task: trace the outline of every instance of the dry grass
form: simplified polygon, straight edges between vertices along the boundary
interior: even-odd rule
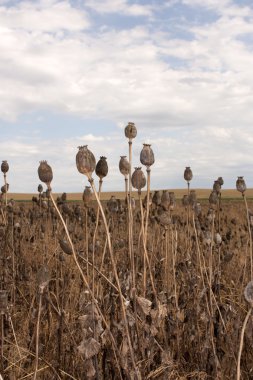
[[[33,193],[8,193],[8,197],[18,201],[31,201],[32,197],[38,195]],[[234,189],[222,189],[222,199],[240,199],[242,198],[240,193]],[[123,200],[125,196],[125,192],[101,192],[101,200],[109,200],[113,194],[116,198]],[[210,189],[195,189],[198,195],[198,199],[208,199],[210,193]],[[82,201],[82,193],[68,193],[68,201]],[[167,190],[175,192],[175,195],[178,200],[182,198],[184,194],[188,194],[186,189],[169,189]],[[253,189],[247,189],[247,198],[253,198]],[[141,196],[144,198],[147,192],[143,191]],[[133,192],[133,196],[138,199],[136,192]],[[55,197],[62,195],[56,193],[54,196]],[[95,197],[92,199],[95,200]]]

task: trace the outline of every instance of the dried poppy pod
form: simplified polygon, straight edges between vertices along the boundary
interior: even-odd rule
[[[190,167],[186,167],[184,173],[184,179],[188,182],[190,182],[192,180],[193,176],[193,175],[192,171]]]
[[[71,247],[69,243],[69,242],[64,239],[60,238],[59,241],[60,246],[63,252],[67,254],[67,255],[71,255],[73,252]]]
[[[237,191],[241,192],[243,194],[246,190],[247,189],[246,186],[245,179],[244,181],[243,176],[239,176],[236,182],[236,187]]]
[[[161,198],[161,205],[164,210],[168,210],[170,206],[170,198],[168,190],[163,190]]]
[[[141,193],[141,189],[146,186],[146,179],[141,167],[136,167],[132,175],[131,182],[132,182],[132,186],[136,189],[137,189],[139,194]]]
[[[116,197],[112,195],[110,199],[107,204],[108,210],[112,213],[117,213],[118,209],[118,202],[116,198],[114,198]]]
[[[9,169],[9,165],[7,161],[5,159],[3,162],[2,160],[1,169],[2,173],[6,174],[7,173]]]
[[[140,154],[140,162],[147,167],[149,167],[154,164],[155,160],[153,150],[151,148],[151,144],[143,144],[143,148]]]
[[[9,184],[7,183],[1,187],[1,192],[4,194],[8,192],[9,188]]]
[[[161,195],[159,191],[155,191],[155,192],[152,198],[152,202],[154,205],[159,206],[161,202]]]
[[[187,207],[189,204],[189,199],[188,195],[183,195],[182,201],[182,205],[185,207]]]
[[[122,175],[123,174],[126,178],[129,174],[130,170],[130,164],[126,157],[127,156],[119,156],[121,157],[119,163],[119,169]]]
[[[61,197],[61,201],[64,202],[67,200],[67,195],[65,191],[64,193],[62,193]]]
[[[213,186],[213,190],[217,192],[219,194],[221,190],[221,186],[219,181],[217,180],[215,180]]]
[[[170,210],[173,210],[176,204],[176,202],[175,193],[173,192],[169,192],[170,204]]]
[[[125,128],[125,135],[127,138],[131,140],[136,137],[137,133],[137,130],[134,123],[133,122],[129,122],[127,126]]]
[[[161,224],[165,227],[171,224],[172,220],[171,222],[171,217],[169,211],[164,211],[160,214],[159,219],[160,224]]]
[[[38,186],[38,192],[41,194],[43,191],[43,187],[40,183]]]
[[[250,281],[245,288],[244,292],[244,296],[246,300],[250,305],[252,308],[253,306],[253,281]]]
[[[79,172],[85,175],[89,178],[91,177],[93,171],[95,170],[96,162],[95,158],[93,154],[87,147],[87,145],[83,146],[78,147],[78,152],[76,156],[76,165]]]
[[[218,177],[217,181],[221,184],[219,185],[222,186],[224,185],[224,181],[222,177]]]
[[[38,169],[38,173],[40,181],[45,183],[48,187],[49,189],[50,187],[50,185],[53,178],[53,174],[51,166],[47,164],[47,161],[43,161],[45,160],[41,161],[40,160],[40,164]]]
[[[196,216],[199,216],[201,213],[202,207],[201,209],[201,204],[197,202],[196,202],[193,207],[193,210]]]
[[[210,194],[209,198],[209,202],[210,206],[212,206],[217,205],[218,201],[218,195],[217,191],[213,190]]]
[[[90,186],[86,186],[83,193],[83,202],[85,207],[89,207],[88,206],[92,199],[92,193],[91,188]]]
[[[191,190],[189,196],[189,203],[191,206],[195,206],[194,205],[197,201],[196,191],[195,190]]]
[[[108,165],[106,159],[107,158],[103,156],[102,155],[97,163],[95,170],[96,174],[99,178],[101,180],[105,177],[107,176],[108,172]]]

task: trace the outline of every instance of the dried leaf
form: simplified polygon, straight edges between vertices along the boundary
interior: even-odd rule
[[[145,315],[149,315],[150,313],[152,302],[149,300],[143,297],[136,297],[137,304],[139,305],[142,311]]]

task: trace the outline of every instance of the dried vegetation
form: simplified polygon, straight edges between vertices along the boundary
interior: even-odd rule
[[[37,195],[30,204],[15,203],[8,199],[7,175],[9,167],[5,160],[1,167],[4,178],[0,209],[0,312],[1,324],[0,347],[0,378],[8,380],[21,379],[130,379],[186,380],[225,379],[253,379],[252,333],[253,329],[252,303],[253,299],[252,274],[252,234],[253,216],[245,196],[246,186],[242,177],[238,178],[236,186],[244,201],[222,201],[222,177],[215,181],[208,202],[198,201],[196,192],[189,187],[193,177],[191,169],[187,167],[183,175],[187,184],[186,193],[181,201],[176,200],[173,192],[150,192],[151,172],[155,159],[151,146],[145,143],[139,158],[147,171],[137,168],[132,173],[132,144],[137,132],[134,123],[129,123],[125,130],[129,145],[129,155],[121,157],[119,165],[125,184],[125,202],[113,197],[107,202],[100,203],[103,182],[108,172],[106,158],[102,156],[96,165],[95,157],[86,146],[80,147],[76,157],[77,168],[90,181],[83,193],[83,202],[69,203],[66,192],[55,200],[52,193],[53,183],[53,170],[46,161],[41,161],[38,172],[40,180],[46,184],[46,191],[39,185]],[[92,175],[94,171],[100,179],[97,192]],[[132,187],[138,191],[138,201],[132,200]],[[147,194],[143,201],[141,191],[147,186]],[[92,194],[97,198],[92,202]]]

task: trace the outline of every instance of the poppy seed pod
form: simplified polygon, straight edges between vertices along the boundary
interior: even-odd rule
[[[142,188],[145,187],[146,183],[146,179],[141,167],[136,167],[132,175],[131,182],[132,182],[132,186],[136,189],[137,189],[140,194]]]
[[[224,181],[222,177],[218,177],[217,181],[221,184],[219,185],[222,186],[224,185]]]
[[[168,190],[163,190],[161,198],[161,205],[164,210],[168,210],[170,205],[170,198]]]
[[[107,176],[108,172],[108,165],[106,159],[107,158],[103,156],[102,155],[97,163],[95,170],[96,174],[100,179],[101,180],[105,177]]]
[[[187,207],[189,204],[189,199],[188,195],[183,195],[182,201],[182,205],[185,207]]]
[[[195,190],[191,190],[189,196],[189,203],[191,206],[195,206],[194,205],[197,201],[196,191]]]
[[[129,122],[127,126],[125,128],[125,136],[131,140],[131,139],[135,138],[137,134],[137,130],[134,123],[133,122]]]
[[[8,183],[4,185],[1,187],[1,192],[4,194],[8,192],[9,188],[9,184]]]
[[[169,211],[163,211],[159,217],[159,221],[161,225],[162,224],[165,227],[171,224],[172,220],[171,222],[171,217]]]
[[[128,175],[130,170],[130,166],[129,162],[126,157],[127,156],[119,156],[121,157],[119,163],[119,169],[122,175],[123,174],[126,178]]]
[[[5,159],[3,162],[2,160],[1,169],[2,173],[6,174],[7,173],[9,169],[9,165],[7,161]]]
[[[219,181],[217,179],[215,182],[214,180],[213,189],[213,190],[217,192],[219,195],[221,188],[221,186]]]
[[[47,161],[43,161],[45,160],[41,161],[40,160],[40,164],[38,169],[38,173],[40,181],[46,183],[47,186],[50,186],[50,184],[53,178],[53,174],[51,166],[47,164]]]
[[[92,198],[92,193],[91,188],[90,186],[86,186],[84,191],[83,194],[83,201],[85,206],[87,207],[90,202],[91,202]]]
[[[143,144],[143,148],[140,154],[140,162],[147,167],[149,167],[154,164],[155,160],[154,158],[154,154],[150,144]]]
[[[161,196],[159,191],[155,191],[154,196],[152,198],[152,203],[157,206],[159,206],[161,202]]]
[[[38,192],[41,193],[43,192],[43,187],[40,183],[38,186]]]
[[[240,193],[244,193],[245,192],[247,188],[246,189],[246,184],[243,178],[243,176],[239,176],[236,182],[236,187],[237,191],[242,192]]]
[[[197,202],[196,202],[193,207],[193,210],[196,216],[199,216],[201,213],[202,207],[201,209],[201,204]]]
[[[112,213],[116,213],[118,210],[118,202],[116,198],[114,197],[116,196],[111,196],[111,197],[107,204],[108,210]]]
[[[78,147],[78,152],[76,156],[76,165],[79,172],[85,175],[89,178],[94,170],[95,170],[96,162],[95,158],[93,154],[87,147],[87,145],[83,146]]]
[[[216,205],[218,201],[218,195],[217,191],[213,190],[210,194],[209,198],[209,202],[211,206]]]
[[[184,179],[188,182],[190,182],[193,177],[193,175],[192,171],[190,167],[186,167],[184,173]]]
[[[59,241],[60,246],[63,252],[67,254],[67,255],[71,255],[73,252],[71,247],[69,243],[69,242],[64,239],[60,238]]]

